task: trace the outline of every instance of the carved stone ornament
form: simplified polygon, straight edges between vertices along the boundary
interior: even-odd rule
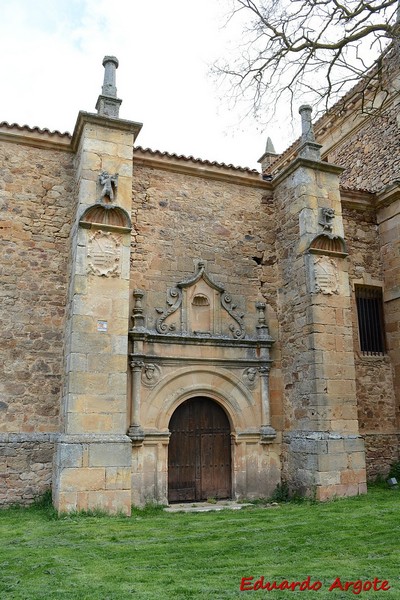
[[[109,277],[119,277],[121,272],[120,257],[121,259],[121,240],[120,236],[104,231],[97,230],[94,234],[90,236],[88,244],[88,273],[100,276]]]
[[[250,389],[254,389],[256,385],[258,378],[258,371],[256,367],[249,367],[244,370],[244,371],[242,375],[242,379],[245,385]]]
[[[324,231],[331,232],[333,227],[333,226],[332,222],[335,217],[335,213],[334,209],[326,207],[324,207],[320,209],[320,217],[319,224],[320,224]]]
[[[166,333],[171,332],[176,330],[176,324],[174,323],[166,325],[165,321],[170,315],[174,313],[180,308],[182,301],[182,290],[178,288],[173,288],[168,290],[167,295],[167,308],[163,309],[159,308],[155,309],[160,316],[156,322],[156,329],[158,333]]]
[[[161,377],[161,370],[159,366],[153,363],[145,364],[141,377],[142,384],[147,387],[153,387],[157,384]]]
[[[314,293],[321,293],[326,295],[339,294],[339,280],[336,262],[331,258],[322,256],[314,259]]]
[[[106,171],[102,171],[99,176],[99,181],[102,188],[100,197],[99,202],[104,202],[105,198],[112,202],[115,200],[116,193],[118,185],[118,174],[111,175]]]
[[[156,321],[156,332],[164,334],[175,332],[183,334],[187,334],[187,328],[188,324],[184,322],[184,318],[182,312],[182,305],[184,298],[185,291],[202,281],[212,293],[217,295],[219,306],[211,306],[209,301],[201,303],[196,301],[192,305],[204,308],[209,308],[210,310],[221,312],[221,307],[228,314],[232,321],[229,325],[229,329],[234,339],[241,339],[245,337],[245,331],[243,319],[244,313],[237,311],[237,306],[233,301],[232,297],[227,293],[222,285],[213,281],[206,272],[205,262],[199,261],[197,265],[197,271],[193,276],[178,283],[175,287],[168,290],[167,297],[167,306],[165,309],[159,308],[155,309],[159,315]],[[177,314],[178,322],[166,323],[167,318],[179,311],[181,312]],[[196,334],[203,335],[220,335],[214,331],[200,331]],[[207,297],[203,294],[198,294],[194,297]]]

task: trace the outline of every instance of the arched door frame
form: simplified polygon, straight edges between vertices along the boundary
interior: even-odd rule
[[[170,418],[169,425],[171,436],[168,451],[168,498],[170,502],[199,501],[209,498],[232,498],[233,468],[231,422],[227,413],[221,403],[208,396],[196,395],[185,399],[176,407]]]

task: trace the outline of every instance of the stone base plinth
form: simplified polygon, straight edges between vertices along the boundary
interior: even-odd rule
[[[83,434],[81,435],[61,435],[57,441],[53,476],[53,503],[59,513],[85,510],[102,509],[112,514],[119,513],[130,515],[131,511],[131,441],[126,435],[109,435]]]
[[[284,435],[284,443],[286,447],[286,472],[285,477],[288,483],[290,492],[315,498],[322,501],[335,497],[342,497],[358,495],[367,492],[364,441],[361,436],[321,432],[292,432]]]

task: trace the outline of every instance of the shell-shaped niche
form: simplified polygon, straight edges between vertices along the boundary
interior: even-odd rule
[[[100,228],[118,230],[131,230],[131,221],[127,211],[118,206],[112,205],[95,204],[85,210],[79,222],[82,227],[100,226]]]
[[[342,237],[338,236],[334,236],[325,234],[320,234],[314,238],[310,244],[309,249],[310,253],[323,254],[328,254],[337,256],[342,257],[347,256],[347,250],[345,242]]]

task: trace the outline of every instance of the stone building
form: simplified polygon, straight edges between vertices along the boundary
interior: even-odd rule
[[[321,500],[366,492],[366,478],[387,473],[390,464],[398,460],[400,357],[400,292],[399,69],[393,60],[385,70],[389,95],[371,93],[375,103],[386,99],[378,114],[360,113],[357,88],[349,94],[342,110],[331,110],[312,127],[310,106],[301,107],[302,137],[283,154],[276,155],[270,140],[261,159],[261,172],[137,147],[141,123],[120,119],[115,77],[118,60],[105,56],[104,84],[94,113],[80,112],[73,135],[0,123],[1,283],[0,374],[0,502],[28,502],[52,485],[54,504],[60,512],[97,507],[129,514],[131,504],[269,496],[280,482]]]

